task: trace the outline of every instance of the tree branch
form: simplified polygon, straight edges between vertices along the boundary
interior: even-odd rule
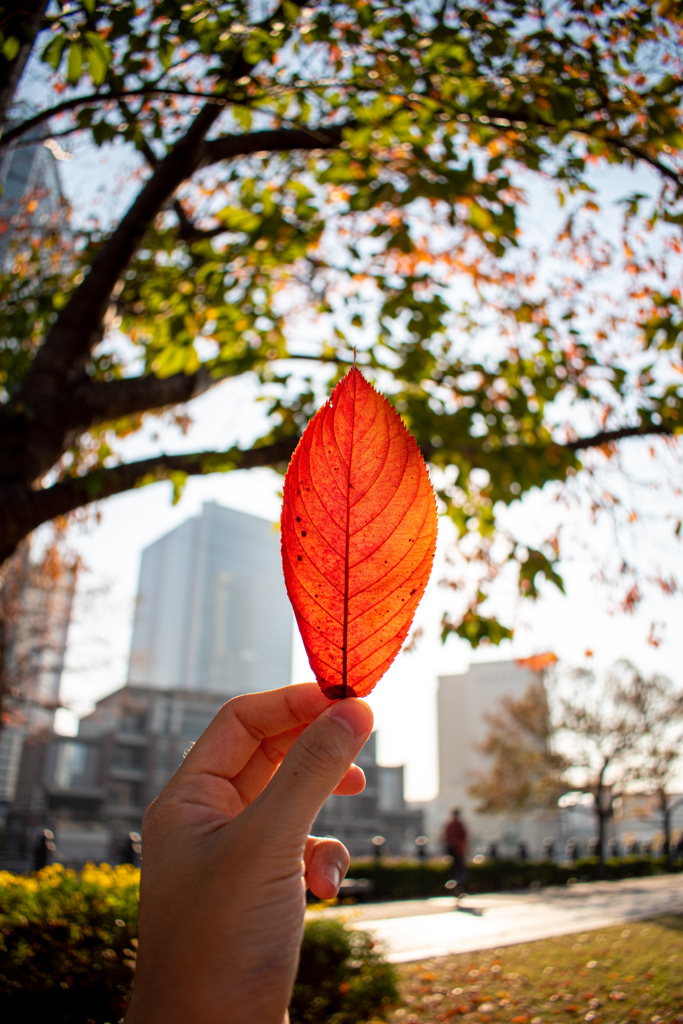
[[[564,443],[562,447],[575,451],[597,447],[631,437],[644,437],[652,435],[673,435],[674,431],[671,427],[661,424],[652,424],[647,426],[643,425],[632,427],[626,427],[610,431],[604,431],[588,437],[578,439]]]
[[[116,102],[123,99],[148,98],[169,95],[198,99],[225,107],[231,101],[225,97],[202,92],[178,88],[146,87],[142,86],[138,89],[124,90],[110,90],[106,92],[95,92],[89,95],[72,97],[38,113],[7,130],[0,140],[0,148],[4,147],[34,128],[55,116],[97,102]]]
[[[341,125],[323,129],[276,129],[205,141],[206,133],[219,114],[219,109],[207,106],[199,114],[185,136],[161,161],[118,226],[93,259],[89,273],[75,291],[49,333],[27,377],[24,390],[26,398],[44,391],[41,381],[62,379],[81,371],[84,361],[101,338],[103,321],[110,296],[120,276],[132,257],[152,219],[168,202],[177,188],[200,167],[218,161],[265,150],[276,152],[297,149],[333,148],[341,143],[344,129],[351,125]]]
[[[650,156],[638,146],[633,144],[619,136],[605,136],[604,141],[608,142],[617,147],[627,151],[637,159],[647,163],[654,168],[663,176],[668,178],[672,181],[680,188],[683,184],[681,176],[654,157]]]
[[[140,243],[148,226],[159,211],[168,202],[179,185],[196,170],[201,160],[205,135],[220,113],[219,107],[207,105],[198,114],[186,134],[162,160],[114,231],[104,243],[93,260],[88,273],[56,320],[36,358],[26,379],[24,391],[27,399],[38,397],[57,380],[62,380],[81,371],[85,360],[102,335],[103,323],[110,296],[118,280]]]
[[[22,539],[39,525],[58,516],[65,515],[84,505],[127,491],[144,484],[171,478],[175,474],[200,475],[228,469],[245,469],[280,465],[288,461],[298,442],[297,436],[270,445],[246,450],[232,448],[222,452],[204,452],[161,456],[110,468],[98,469],[84,476],[66,479],[47,488],[35,491],[24,485],[14,485],[0,489],[0,564],[14,551]]]
[[[201,167],[221,161],[262,151],[269,152],[278,152],[337,148],[343,140],[343,134],[345,130],[354,128],[356,122],[350,121],[343,124],[328,127],[312,128],[286,128],[265,130],[238,136],[228,136],[208,141],[205,145]]]
[[[5,39],[12,37],[17,38],[20,44],[18,54],[10,61],[0,54],[0,133],[4,129],[11,103],[43,21],[48,4],[47,0],[26,0],[17,6],[2,21],[2,31]],[[3,136],[0,145],[5,142]]]
[[[201,166],[207,144],[205,136],[218,117],[222,108],[213,104],[206,103],[183,136],[160,162],[117,227],[104,243],[93,260],[88,274],[75,291],[48,334],[25,380],[22,397],[25,401],[35,404],[43,399],[50,400],[51,392],[65,380],[70,380],[79,375],[89,354],[102,337],[104,317],[111,294],[121,274],[132,258],[153,218],[168,202],[177,188]],[[253,70],[254,65],[246,59],[241,50],[232,56],[232,62],[223,69],[224,81],[236,81]],[[279,7],[259,24],[267,25],[279,15]],[[305,2],[299,2],[296,6],[306,6]]]
[[[164,378],[149,375],[112,381],[87,382],[76,388],[69,400],[69,408],[67,413],[73,426],[83,431],[94,425],[137,413],[159,409],[165,406],[187,402],[200,395],[219,382],[219,378],[214,378],[206,368],[200,368],[197,372],[190,374],[180,373]]]

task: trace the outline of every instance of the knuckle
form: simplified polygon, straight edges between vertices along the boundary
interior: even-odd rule
[[[299,762],[307,772],[325,777],[339,773],[342,759],[339,751],[335,745],[323,742],[321,738],[309,737],[304,733],[301,738],[299,746]]]

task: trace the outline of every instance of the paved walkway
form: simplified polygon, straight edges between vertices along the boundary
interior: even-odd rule
[[[397,963],[508,945],[616,925],[669,913],[683,914],[683,875],[579,884],[527,892],[466,896],[458,903],[451,897],[326,909],[312,914],[341,916],[351,925],[371,932],[380,942],[388,958]]]

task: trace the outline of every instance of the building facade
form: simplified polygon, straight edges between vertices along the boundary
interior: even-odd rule
[[[267,690],[290,684],[293,617],[283,580],[278,533],[271,522],[208,502],[198,514],[145,549],[142,558],[128,675],[130,685],[217,693],[225,695]]]
[[[117,860],[130,832],[140,830],[145,809],[158,794],[182,761],[184,756],[224,702],[221,695],[126,686],[100,700],[92,713],[81,720],[77,737],[51,736],[25,742],[15,801],[11,809],[8,825],[14,847],[25,855],[39,829],[48,827],[55,833],[58,859],[79,866],[89,860]]]
[[[523,663],[511,660],[477,663],[465,673],[439,677],[437,699],[439,796],[428,808],[430,834],[436,838],[448,818],[450,809],[456,806],[461,809],[470,833],[470,852],[485,852],[493,842],[501,852],[513,853],[519,842],[524,842],[532,853],[541,848],[544,837],[557,831],[557,816],[555,812],[517,816],[477,814],[474,801],[467,791],[476,774],[487,769],[487,760],[479,749],[488,732],[487,714],[495,713],[502,698],[520,699],[532,683],[537,683],[541,676]]]
[[[140,832],[145,809],[158,794],[223,703],[223,695],[128,685],[99,701],[93,713],[82,719],[77,737],[53,736],[25,743],[16,797],[8,823],[17,855],[28,857],[35,835],[46,826],[55,833],[58,858],[78,867],[88,860],[119,860],[130,831]],[[332,795],[323,807],[314,826],[314,834],[331,834],[343,841],[355,857],[371,855],[373,836],[384,837],[383,853],[400,856],[414,852],[414,839],[422,832],[423,812],[407,809],[403,795],[403,766],[385,767],[376,764],[374,733],[356,759],[366,773],[367,787],[361,795],[350,797]]]
[[[391,856],[412,856],[416,854],[415,840],[424,831],[424,816],[422,810],[407,807],[404,797],[404,766],[380,766],[376,760],[376,734],[372,733],[355,761],[363,770],[366,777],[366,786],[362,793],[354,796],[330,795],[313,825],[313,834],[320,836],[332,835],[344,843],[352,857],[366,857],[375,854],[373,839],[382,838],[381,853]]]

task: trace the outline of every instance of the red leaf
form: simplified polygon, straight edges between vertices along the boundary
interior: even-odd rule
[[[293,456],[285,478],[281,536],[283,563],[286,585],[312,669],[325,695],[332,699],[367,695],[391,664],[405,638],[430,575],[435,549],[437,526],[435,496],[417,444],[387,400],[377,393],[354,366],[308,425]]]

